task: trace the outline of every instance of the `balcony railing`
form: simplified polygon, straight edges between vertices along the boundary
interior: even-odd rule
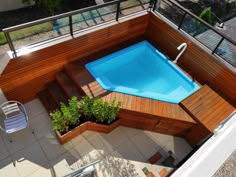
[[[17,53],[23,47],[27,47],[36,46],[49,41],[55,38],[68,36],[72,37],[81,30],[100,24],[107,23],[114,21],[119,21],[120,18],[140,11],[146,11],[152,9],[153,12],[158,13],[164,16],[176,25],[176,29],[185,32],[200,42],[211,51],[212,55],[216,55],[221,58],[234,67],[236,67],[236,42],[220,32],[218,28],[210,25],[188,10],[171,0],[116,0],[107,3],[101,4],[70,12],[42,19],[16,26],[8,28],[2,30],[5,35],[10,48],[13,54],[13,57],[17,57]],[[29,33],[29,36],[25,35],[26,40],[23,46],[16,40],[13,37],[15,33],[25,34],[25,31],[33,31],[34,28],[43,28],[43,32],[35,36]]]
[[[234,67],[236,67],[236,41],[233,41],[232,39],[225,35],[220,32],[221,29],[218,27],[214,27],[210,25],[188,10],[184,8],[175,2],[171,0],[162,0],[157,2],[153,8],[153,11],[159,13],[165,17],[170,21],[175,24],[178,30],[183,31],[191,36],[197,40],[211,51],[212,55],[216,55],[220,57],[226,61],[228,63]]]
[[[2,30],[4,33],[8,44],[11,51],[12,51],[13,57],[17,57],[18,52],[22,51],[22,48],[31,48],[39,45],[44,44],[56,38],[69,36],[73,38],[75,34],[84,29],[101,24],[114,21],[118,21],[122,17],[141,11],[149,9],[150,0],[116,0],[110,2],[89,7],[50,17],[38,20],[4,29]],[[40,28],[41,33],[34,32]]]

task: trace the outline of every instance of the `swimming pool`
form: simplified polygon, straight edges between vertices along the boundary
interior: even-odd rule
[[[103,88],[107,90],[128,94],[163,101],[177,104],[197,90],[199,89],[199,86],[189,78],[177,67],[155,48],[151,44],[146,41],[141,42],[136,44],[114,53],[99,59],[90,63],[86,64],[87,69],[101,86]]]

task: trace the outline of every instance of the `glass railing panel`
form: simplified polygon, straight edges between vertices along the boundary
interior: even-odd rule
[[[129,0],[121,2],[120,7],[121,12],[120,16],[122,17],[123,16],[132,14],[136,12],[142,11],[148,8],[147,3],[143,3],[142,0]]]
[[[69,19],[67,16],[66,18],[60,19],[39,24],[28,27],[13,31],[14,32],[9,32],[9,34],[12,40],[14,46],[16,50],[31,45],[46,41],[69,33],[69,29],[68,25]]]
[[[217,45],[220,41],[222,37],[214,31],[198,20],[194,18],[189,15],[186,15],[180,28],[192,36],[212,51],[214,50]]]
[[[208,30],[208,27],[204,24],[202,23],[198,20],[194,18],[187,14],[184,19],[182,23],[181,28],[183,30],[192,36],[193,36],[193,37],[203,33]]]
[[[221,57],[226,61],[232,65],[232,66],[236,67],[236,45],[233,44],[225,39],[224,39],[217,49],[216,49],[215,53]]]
[[[185,12],[173,4],[169,2],[163,1],[159,2],[161,3],[157,3],[156,10],[158,12],[164,16],[169,20],[174,23],[174,24],[178,26],[181,22],[181,20],[183,17],[185,13]]]
[[[9,46],[5,37],[4,33],[2,32],[0,32],[0,58],[8,51],[10,50]]]
[[[83,29],[100,24],[113,20],[115,20],[116,16],[116,12],[117,6],[115,3],[115,5],[111,5],[93,10],[92,10],[78,14],[72,16],[73,28],[74,31],[77,31]]]

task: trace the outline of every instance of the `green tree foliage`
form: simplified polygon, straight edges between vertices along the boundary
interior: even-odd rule
[[[72,97],[69,101],[69,103],[67,107],[64,103],[61,103],[61,105],[60,110],[56,110],[50,113],[50,117],[52,118],[52,125],[54,130],[58,130],[60,133],[64,133],[69,131],[70,130],[70,126],[78,125],[80,121],[80,114],[78,110],[78,102],[77,97]]]
[[[63,0],[22,0],[23,3],[27,4],[31,5],[29,4],[34,4],[34,5],[39,7],[43,7],[47,8],[47,9],[51,15],[54,15],[56,11],[60,10],[62,6]]]
[[[207,7],[209,8],[205,8],[200,14],[199,17],[208,23],[211,24],[213,23],[212,16],[211,7]]]
[[[94,117],[95,115],[96,121],[96,122],[101,123],[110,124],[116,120],[117,118],[118,113],[121,105],[121,102],[116,102],[115,98],[111,103],[106,102],[108,101],[103,101],[102,99],[96,98],[94,101],[92,110]]]
[[[88,119],[89,119],[91,118],[93,114],[92,112],[93,104],[93,100],[90,99],[89,96],[84,96],[79,102],[79,108],[80,112],[82,112],[84,116]]]

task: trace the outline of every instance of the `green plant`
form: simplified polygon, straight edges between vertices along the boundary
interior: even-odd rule
[[[6,43],[6,39],[4,33],[2,32],[0,32],[0,45],[5,44]]]
[[[79,118],[81,116],[78,109],[78,98],[75,96],[73,96],[69,101],[69,106],[68,106],[72,117],[77,118]]]
[[[45,32],[51,31],[53,28],[52,24],[49,22],[45,22],[47,23],[44,23],[37,25],[29,27],[15,31],[9,33],[12,40],[13,41],[19,40],[22,39],[38,34]],[[0,45],[5,44],[7,42],[5,36],[3,32],[0,32]]]
[[[52,118],[52,126],[54,130],[57,130],[62,133],[63,132],[67,132],[69,130],[69,126],[67,122],[64,118],[62,112],[58,110],[56,110],[50,113],[50,117]]]
[[[209,8],[205,8],[200,14],[199,17],[208,23],[212,25],[213,25],[213,19],[212,14],[211,7],[207,7]]]
[[[88,119],[90,119],[92,117],[93,113],[92,111],[93,107],[93,102],[94,104],[93,100],[90,99],[89,96],[84,96],[79,102],[79,108],[80,112],[82,112],[84,116]]]
[[[35,6],[42,7],[48,8],[47,9],[51,15],[55,15],[53,14],[58,10],[60,10],[63,3],[63,0],[22,0],[23,3],[28,5],[35,4]]]
[[[58,130],[60,133],[64,133],[69,131],[70,128],[76,126],[74,125],[79,125],[80,119],[80,114],[78,110],[78,101],[77,97],[72,97],[69,101],[69,103],[67,107],[64,103],[61,103],[60,110],[56,110],[49,114],[52,119],[52,125],[54,130]]]
[[[101,123],[103,123],[110,124],[117,119],[117,117],[121,104],[121,102],[116,102],[115,98],[111,103],[109,103],[106,101],[101,100],[103,99],[97,98],[94,100],[93,107],[93,115],[95,116],[96,120],[96,122]]]

